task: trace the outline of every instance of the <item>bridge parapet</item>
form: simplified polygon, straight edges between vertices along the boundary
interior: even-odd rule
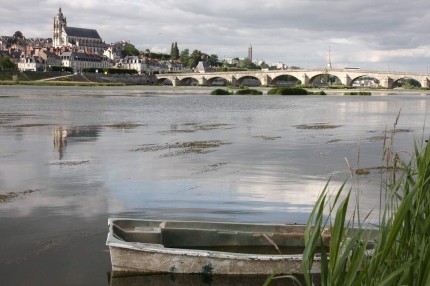
[[[229,84],[236,85],[245,77],[252,77],[260,80],[262,85],[270,85],[274,79],[280,76],[292,76],[300,80],[302,84],[311,84],[313,79],[314,78],[319,75],[328,74],[338,77],[342,84],[349,86],[358,78],[366,76],[379,80],[381,86],[388,88],[392,88],[395,81],[396,81],[402,78],[411,78],[416,80],[420,83],[422,87],[430,87],[430,74],[426,73],[398,72],[365,70],[335,69],[331,69],[329,70],[321,68],[322,69],[309,69],[293,70],[289,69],[285,70],[263,71],[243,71],[221,72],[195,73],[156,74],[157,79],[169,79],[174,86],[180,85],[182,80],[188,78],[195,79],[202,85],[210,84],[214,78],[218,78],[226,80]]]

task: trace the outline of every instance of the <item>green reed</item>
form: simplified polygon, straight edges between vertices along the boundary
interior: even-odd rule
[[[311,286],[316,283],[323,286],[352,285],[364,285],[369,286],[378,285],[430,285],[430,144],[420,143],[421,148],[415,142],[412,154],[407,162],[401,159],[398,153],[393,151],[393,142],[400,111],[395,122],[390,137],[384,136],[383,153],[382,159],[385,163],[386,171],[381,177],[380,214],[379,223],[371,228],[364,226],[369,224],[366,217],[361,221],[359,209],[359,196],[357,199],[355,208],[351,218],[347,218],[348,207],[351,197],[351,189],[346,190],[346,181],[333,193],[329,191],[329,180],[317,200],[308,220],[305,233],[305,249],[303,255],[302,268],[306,286]],[[316,276],[311,275],[311,269],[317,255],[320,250],[321,272],[317,282],[312,280]],[[331,234],[330,242],[325,244],[328,229]],[[346,191],[346,197],[341,198]]]
[[[305,242],[306,246],[303,255],[303,267],[305,282],[307,286],[313,285],[312,276],[310,272],[316,253],[317,247],[321,245],[321,285],[430,285],[430,145],[428,144],[421,150],[415,145],[411,160],[407,163],[399,159],[396,153],[390,157],[390,162],[394,167],[387,171],[386,190],[387,196],[379,225],[374,229],[365,228],[360,224],[354,224],[354,218],[347,220],[346,216],[351,190],[347,190],[347,194],[343,201],[339,199],[345,188],[345,183],[333,194],[329,193],[327,184],[318,199],[308,221],[305,236]],[[331,230],[331,240],[328,248],[324,248],[324,231],[327,227]],[[400,165],[402,169],[401,175],[394,169]],[[324,211],[328,209],[328,218],[324,217]],[[358,212],[357,208],[354,213]]]

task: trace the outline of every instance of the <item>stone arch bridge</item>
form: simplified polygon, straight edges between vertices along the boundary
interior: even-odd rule
[[[251,78],[259,80],[262,85],[270,85],[278,78],[285,76],[293,76],[303,84],[312,84],[313,79],[321,75],[328,75],[337,77],[345,86],[351,86],[355,80],[364,77],[373,78],[379,80],[379,85],[385,88],[389,89],[393,88],[394,83],[401,79],[413,79],[419,82],[421,87],[430,88],[430,74],[426,73],[395,72],[383,71],[375,71],[355,69],[302,69],[298,70],[248,71],[216,72],[194,73],[156,74],[159,83],[169,80],[174,86],[186,85],[187,82],[192,81],[198,82],[198,85],[211,86],[215,80],[223,80],[233,85],[240,85],[245,78]]]

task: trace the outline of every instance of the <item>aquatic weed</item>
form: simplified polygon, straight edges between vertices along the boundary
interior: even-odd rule
[[[312,129],[317,130],[328,129],[332,129],[337,128],[342,126],[340,125],[334,125],[326,123],[317,123],[313,124],[304,124],[293,126],[296,127],[298,129]]]

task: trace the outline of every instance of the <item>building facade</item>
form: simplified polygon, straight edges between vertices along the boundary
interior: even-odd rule
[[[121,66],[122,68],[129,69],[133,69],[137,70],[138,74],[144,74],[161,73],[169,69],[168,68],[163,62],[157,60],[144,57],[134,56],[126,56],[122,61]]]
[[[64,16],[60,7],[59,10],[53,21],[53,47],[56,48],[64,48],[62,47],[76,48],[76,50],[80,50],[92,53],[103,54],[106,44],[102,40],[96,29],[92,29],[69,27],[67,25],[67,20]]]
[[[78,52],[63,52],[60,56],[62,60],[62,65],[66,67],[71,67],[74,72],[82,72],[86,68],[100,68],[100,69],[112,67],[112,61],[105,56],[101,56],[97,55]]]
[[[46,62],[41,58],[37,56],[31,56],[27,57],[22,57],[18,64],[18,69],[21,71],[44,71],[46,68]]]

